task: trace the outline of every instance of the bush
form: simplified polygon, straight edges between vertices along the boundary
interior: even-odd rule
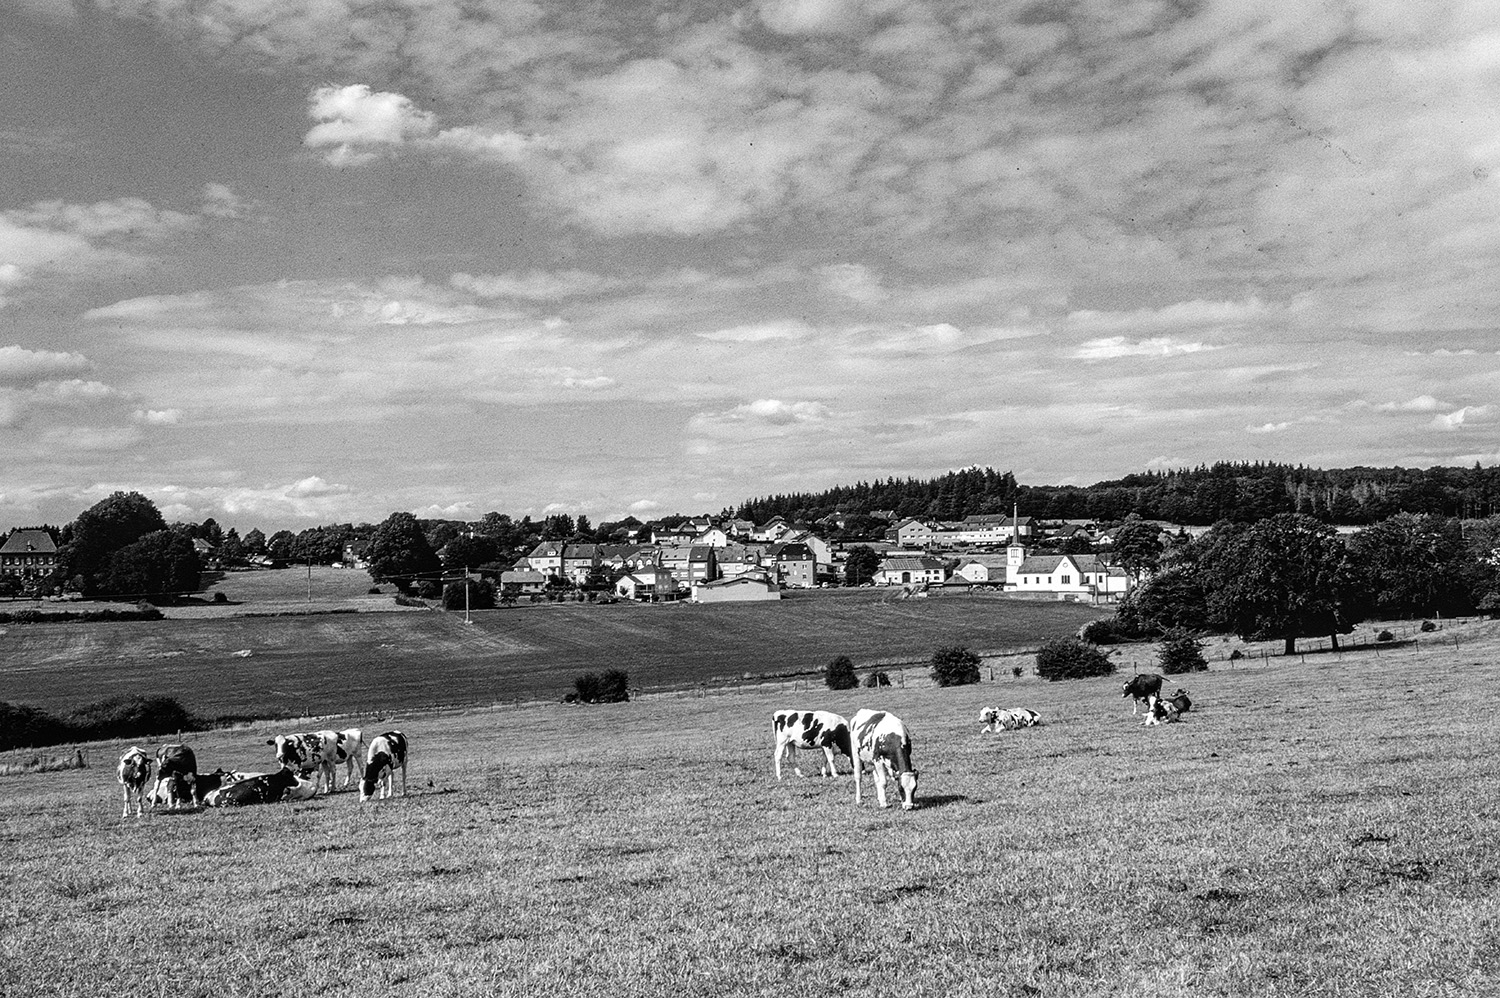
[[[212,602],[216,604],[224,604],[228,602],[228,598],[226,593],[221,590],[215,592],[212,598]]]
[[[466,609],[465,594],[467,589],[467,608],[474,610],[487,610],[496,608],[496,594],[494,584],[486,579],[470,579],[451,582],[444,588],[442,597],[444,609],[452,611],[460,611]]]
[[[574,683],[577,700],[586,703],[601,703],[624,702],[629,701],[628,686],[628,674],[622,670],[610,669],[601,674],[586,673],[575,678]]]
[[[1381,630],[1375,640],[1380,643],[1392,642],[1395,638],[1392,632],[1388,630]]]
[[[1079,629],[1078,638],[1083,641],[1097,645],[1113,644],[1122,640],[1123,636],[1117,623],[1114,618],[1102,618],[1087,622]]]
[[[829,662],[825,669],[825,683],[830,690],[844,690],[859,687],[859,681],[852,661],[846,656],[840,655]]]
[[[1022,667],[1017,666],[1012,668],[1012,673],[1013,677],[1018,678],[1022,677],[1024,671]]]
[[[368,595],[379,595],[383,592],[379,586],[372,586],[368,591]]]
[[[1421,632],[1425,633],[1434,631],[1437,629],[1437,625],[1431,620],[1423,620],[1419,628]]]
[[[1072,638],[1057,638],[1044,643],[1037,653],[1036,662],[1037,675],[1050,681],[1086,678],[1108,675],[1116,671],[1115,663],[1095,646]]]
[[[46,712],[30,706],[0,701],[0,750],[51,745],[68,740],[69,732],[66,726],[61,720]]]
[[[394,597],[395,604],[402,606],[427,608],[427,604],[422,600],[415,597],[405,595],[398,592]]]
[[[1174,628],[1169,630],[1163,635],[1158,651],[1158,658],[1161,670],[1165,674],[1179,674],[1207,670],[1208,666],[1203,656],[1201,643],[1195,635],[1187,630]]]
[[[422,579],[416,584],[415,589],[417,595],[424,599],[437,599],[441,597],[442,593],[442,586],[440,581],[436,579]]]
[[[67,716],[65,722],[78,740],[100,740],[172,733],[200,729],[203,724],[174,698],[162,696],[148,697],[131,697],[121,696],[90,704]]]
[[[941,687],[979,683],[980,678],[980,658],[974,651],[962,646],[946,646],[936,649],[931,660],[931,674],[934,682]]]
[[[883,671],[873,671],[866,676],[864,686],[868,688],[887,687],[891,685],[891,681],[887,673]]]

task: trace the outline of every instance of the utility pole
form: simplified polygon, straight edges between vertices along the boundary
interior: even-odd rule
[[[312,601],[312,579],[311,572],[312,564],[310,558],[307,564],[307,601],[310,605]]]
[[[469,570],[465,565],[463,578],[465,597],[465,613],[464,624],[472,624],[470,613],[470,599]]]

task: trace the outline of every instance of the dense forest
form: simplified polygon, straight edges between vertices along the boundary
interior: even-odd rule
[[[957,520],[969,515],[1010,512],[1015,503],[1023,514],[1043,519],[1086,519],[1110,523],[1134,514],[1142,518],[1205,526],[1222,520],[1249,523],[1282,513],[1302,513],[1329,524],[1372,524],[1400,512],[1478,519],[1500,512],[1500,468],[1356,468],[1326,470],[1272,463],[1219,463],[1198,468],[1136,474],[1087,486],[1018,485],[1012,473],[974,467],[931,479],[893,478],[811,492],[752,499],[739,506],[738,515],[761,523],[775,514],[794,520],[815,520],[831,513],[861,514],[890,510],[897,515]]]

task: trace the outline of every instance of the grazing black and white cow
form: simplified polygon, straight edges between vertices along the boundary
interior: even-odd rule
[[[1145,725],[1176,722],[1180,720],[1181,715],[1190,709],[1191,702],[1186,691],[1180,688],[1171,696],[1166,698],[1154,697],[1148,707]]]
[[[1123,684],[1122,698],[1132,698],[1132,715],[1138,713],[1138,706],[1144,703],[1149,708],[1152,699],[1159,696],[1163,681],[1163,677],[1158,674],[1138,674]]]
[[[142,816],[146,791],[146,784],[150,779],[153,761],[140,747],[131,747],[122,754],[117,767],[117,778],[122,786],[124,803],[122,818],[129,815],[131,801],[133,796],[136,803],[136,813],[138,817]]]
[[[775,740],[774,768],[777,779],[781,781],[783,757],[791,758],[794,772],[800,777],[805,774],[795,764],[796,749],[822,750],[825,760],[820,769],[820,775],[831,777],[837,776],[835,750],[842,753],[854,762],[855,754],[849,722],[840,715],[826,711],[780,710],[773,714],[773,732]]]
[[[1041,717],[1036,711],[1025,708],[1006,708],[986,707],[981,710],[980,717],[983,726],[981,730],[996,733],[1002,730],[1012,730],[1020,728],[1037,726],[1041,724]]]
[[[309,799],[316,791],[316,780],[302,780],[291,768],[283,767],[274,773],[254,775],[222,786],[205,796],[205,803],[212,807],[239,806]]]
[[[870,765],[880,808],[888,807],[885,785],[887,778],[891,779],[900,796],[902,810],[914,810],[918,778],[911,756],[911,738],[904,724],[895,714],[861,708],[851,720],[858,753],[855,766],[856,805],[862,802],[860,785],[864,763]]]
[[[370,742],[364,775],[360,785],[360,798],[362,802],[370,800],[379,789],[381,799],[390,798],[394,793],[394,772],[399,767],[402,778],[402,795],[406,796],[407,739],[401,731],[393,730],[378,735]]]
[[[331,793],[335,788],[337,768],[342,763],[346,768],[346,787],[352,782],[353,768],[364,748],[362,733],[357,727],[343,731],[328,730],[276,736],[265,743],[275,747],[275,757],[278,763],[302,773],[315,771],[315,785],[321,786]]]
[[[175,811],[182,805],[195,803],[197,799],[195,788],[197,777],[196,757],[192,749],[180,743],[171,743],[159,747],[156,753],[157,771],[156,783],[150,796],[152,803],[165,803]]]

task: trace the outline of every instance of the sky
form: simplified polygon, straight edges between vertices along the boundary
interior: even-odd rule
[[[172,520],[276,529],[379,520],[400,509],[426,517],[588,515],[593,521],[718,510],[757,496],[987,465],[1031,484],[1076,484],[1221,460],[1420,467],[1500,463],[1500,5],[1478,2],[795,0],[701,3],[569,0],[0,0],[0,527],[64,522],[116,490],[140,490]]]

